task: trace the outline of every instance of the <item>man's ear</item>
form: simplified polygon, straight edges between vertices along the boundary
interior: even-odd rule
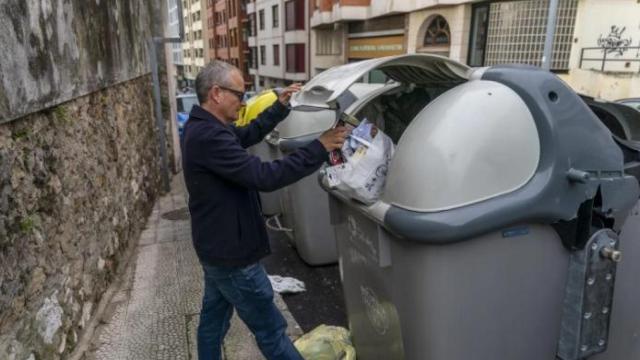
[[[220,87],[213,85],[209,91],[208,96],[209,100],[216,104],[220,103],[220,99],[221,93],[219,88]]]

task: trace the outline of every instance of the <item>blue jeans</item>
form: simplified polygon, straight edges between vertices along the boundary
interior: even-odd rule
[[[203,265],[205,281],[205,286],[197,338],[198,354],[199,360],[216,360],[221,359],[221,345],[230,325],[230,319],[235,308],[239,316],[253,333],[263,355],[270,360],[304,360],[285,333],[287,323],[273,301],[273,290],[267,275],[262,265],[257,263],[244,267],[223,267]]]

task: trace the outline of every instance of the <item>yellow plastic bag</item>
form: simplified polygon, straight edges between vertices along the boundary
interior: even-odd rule
[[[249,99],[244,107],[240,109],[238,116],[238,120],[236,121],[235,125],[239,127],[247,126],[251,121],[255,120],[260,113],[265,110],[272,105],[278,98],[276,94],[273,90],[265,90],[259,94]]]
[[[305,360],[356,360],[356,355],[355,350],[350,340],[350,334],[348,330],[342,327],[321,325],[294,341],[295,346],[301,354]]]

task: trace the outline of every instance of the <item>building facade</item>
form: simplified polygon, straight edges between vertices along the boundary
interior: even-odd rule
[[[170,37],[178,37],[180,34],[180,16],[181,10],[179,6],[180,4],[179,0],[167,0],[168,12],[168,18],[167,27]],[[183,59],[183,55],[182,44],[178,43],[174,43],[170,45],[171,49],[172,59],[173,63],[176,67],[176,72],[178,76],[182,76]]]
[[[310,21],[312,29],[311,34],[311,62],[312,76],[326,69],[340,64],[372,58],[401,54],[407,52],[406,39],[407,15],[415,6],[414,2],[406,1],[345,0],[312,0],[313,7]],[[385,80],[380,74],[370,74],[369,78],[364,80],[377,82]]]
[[[601,1],[595,0],[579,0],[577,11],[573,44],[570,53],[569,63],[570,71],[562,77],[577,91],[592,96],[612,100],[633,97],[640,97],[640,4],[635,0]]]
[[[182,0],[183,12],[183,20],[185,36],[182,45],[183,50],[184,84],[180,85],[192,86],[195,80],[197,73],[204,67],[206,55],[209,52],[207,28],[205,27],[207,16],[207,5],[210,0]]]
[[[304,0],[256,0],[247,4],[248,21],[245,28],[248,35],[249,55],[248,67],[255,84],[254,89],[259,91],[263,89],[284,86],[293,82],[302,82],[309,79],[309,28],[308,3]]]
[[[250,78],[247,58],[249,57],[248,36],[246,26],[248,22],[247,9],[248,0],[207,0],[207,21],[208,49],[207,60],[212,59],[218,59],[229,63],[239,68],[243,73],[245,84],[249,89],[252,85],[253,80],[251,76]]]
[[[490,1],[464,0],[380,1],[372,0],[312,0],[311,27],[311,67],[313,75],[333,66],[363,59],[403,53],[430,53],[449,57],[457,61],[476,67],[508,63],[516,63],[540,66],[542,62],[549,4],[548,0]],[[635,0],[603,1],[599,0],[559,0],[550,68],[564,79],[577,91],[593,96],[611,99],[639,96],[638,77],[640,69],[640,4]],[[370,73],[370,81],[380,81],[385,79]]]
[[[506,63],[517,63],[541,66],[548,15],[549,2],[545,0],[525,0],[523,1],[494,1],[476,2],[468,1],[449,6],[430,8],[414,11],[409,15],[408,34],[408,53],[434,53],[450,57],[471,66],[488,66]],[[559,0],[551,69],[562,72],[569,70],[569,59],[575,25],[576,14],[579,0]]]

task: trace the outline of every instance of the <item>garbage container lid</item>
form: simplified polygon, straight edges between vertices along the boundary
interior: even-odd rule
[[[338,97],[354,83],[368,72],[378,69],[390,78],[399,82],[420,84],[455,83],[461,83],[467,80],[472,70],[468,66],[445,57],[427,54],[407,54],[402,55],[371,59],[334,67],[327,70],[317,75],[306,84],[301,91],[292,98],[292,106],[304,105],[325,108],[335,107]]]
[[[511,192],[524,185],[535,173],[540,158],[540,142],[535,122],[529,109],[519,95],[507,86],[493,81],[473,80],[448,91],[433,101],[414,118],[401,137],[390,165],[383,201],[408,210],[423,212],[435,212],[460,207]]]
[[[336,114],[334,110],[328,109],[306,109],[294,108],[282,122],[278,124],[276,128],[279,138],[284,139],[289,139],[318,133],[329,129],[334,123],[336,119]]]

